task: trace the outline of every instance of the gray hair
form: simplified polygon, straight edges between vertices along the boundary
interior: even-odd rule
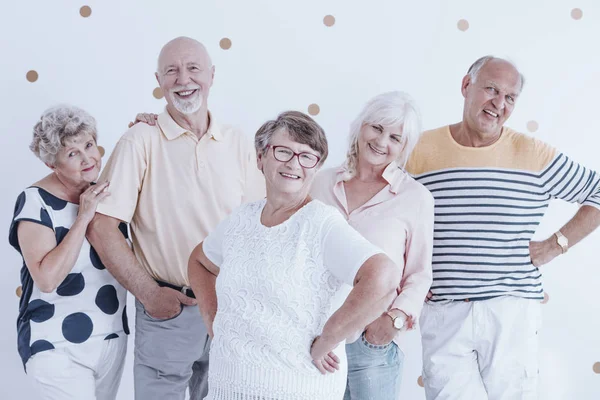
[[[293,140],[299,143],[307,145],[319,154],[320,160],[318,165],[322,165],[325,161],[328,155],[328,145],[324,130],[313,118],[301,112],[295,111],[287,111],[278,115],[276,119],[265,122],[257,131],[255,137],[255,147],[257,154],[265,155],[267,151],[273,135],[280,130],[287,132]]]
[[[469,68],[467,73],[470,77],[472,82],[475,83],[478,77],[480,72],[484,65],[493,60],[500,60],[508,63],[513,66],[518,73],[520,78],[520,83],[521,83],[520,87],[519,92],[521,92],[523,88],[525,83],[525,79],[524,75],[520,72],[515,64],[511,60],[504,59],[490,55],[482,57],[475,61]]]
[[[362,110],[350,126],[349,147],[346,158],[345,167],[350,177],[355,175],[358,162],[358,140],[362,127],[367,124],[372,125],[380,125],[386,128],[402,128],[402,138],[403,148],[398,159],[396,161],[400,167],[404,168],[412,151],[417,143],[422,130],[420,114],[415,102],[411,96],[404,92],[398,91],[393,91],[380,94],[369,100]]]
[[[59,105],[46,110],[35,125],[33,131],[33,139],[29,147],[31,150],[40,160],[49,165],[54,166],[56,161],[56,157],[61,148],[65,146],[65,140],[82,134],[90,134],[96,142],[97,140],[97,132],[95,119],[85,111],[79,108],[68,105]]]

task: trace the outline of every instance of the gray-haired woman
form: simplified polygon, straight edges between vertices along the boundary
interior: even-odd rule
[[[210,351],[208,400],[258,399],[263,400],[342,400],[346,379],[345,339],[377,317],[387,306],[395,293],[395,280],[399,279],[398,271],[389,258],[349,226],[337,210],[309,197],[309,189],[314,177],[329,153],[323,129],[309,116],[293,111],[280,114],[276,119],[265,123],[256,133],[255,144],[259,168],[265,176],[267,195],[265,200],[243,205],[231,213],[192,253],[189,264],[189,277],[208,331],[213,338]]]
[[[18,350],[27,372],[39,390],[38,399],[66,400],[71,399],[115,399],[120,382],[126,350],[128,329],[125,304],[126,292],[104,267],[85,238],[87,226],[94,216],[97,204],[108,195],[108,181],[95,186],[101,167],[101,155],[97,145],[97,132],[95,119],[81,109],[70,106],[60,106],[46,110],[35,126],[30,150],[53,171],[23,191],[17,199],[9,234],[9,243],[24,257],[21,272],[22,293],[17,324],[18,336]]]

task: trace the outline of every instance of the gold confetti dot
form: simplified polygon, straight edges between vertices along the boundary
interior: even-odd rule
[[[37,81],[39,76],[38,77],[38,73],[34,70],[31,70],[27,72],[26,77],[27,80],[32,83]]]
[[[460,19],[457,24],[457,28],[461,31],[467,31],[469,28],[469,23],[467,20],[463,19]]]
[[[98,146],[98,149],[101,156],[102,158],[105,154],[105,150],[104,147],[100,146]]]
[[[580,20],[583,16],[583,12],[582,10],[578,8],[574,8],[571,12],[571,17],[576,20]]]
[[[331,15],[326,15],[323,19],[323,24],[324,22],[325,26],[330,27],[334,25],[335,23],[335,17]]]
[[[420,387],[424,387],[424,384],[422,376],[419,376],[418,381],[417,379],[417,383]]]
[[[22,286],[18,286],[16,289],[16,296],[20,298],[22,295]]]
[[[527,129],[531,132],[535,132],[538,130],[539,126],[537,122],[533,120],[527,123]]]
[[[80,9],[80,15],[85,18],[89,17],[91,15],[92,11],[90,7],[88,6],[82,6]]]
[[[596,374],[600,374],[600,362],[596,362],[593,366],[593,370]]]
[[[161,99],[165,96],[164,95],[161,88],[160,87],[156,87],[153,91],[153,96],[157,99]]]
[[[543,295],[544,296],[543,300],[541,302],[542,304],[546,304],[549,300],[549,296],[545,291]]]
[[[315,116],[319,114],[320,112],[320,107],[316,104],[313,103],[308,106],[308,113],[313,116]]]
[[[224,38],[222,39],[221,39],[219,44],[222,49],[226,50],[230,49],[232,45],[232,41],[228,38]]]

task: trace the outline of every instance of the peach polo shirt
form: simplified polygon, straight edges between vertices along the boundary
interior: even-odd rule
[[[210,121],[207,133],[200,139],[194,134],[179,126],[166,110],[158,116],[156,127],[139,122],[126,132],[118,142],[103,171],[100,180],[109,179],[111,195],[97,207],[97,212],[113,217],[130,224],[131,238],[135,255],[140,263],[152,277],[180,286],[189,286],[187,270],[189,256],[194,247],[204,239],[212,229],[235,208],[244,203],[265,197],[265,185],[263,175],[257,168],[255,151],[252,142],[232,126],[219,126],[210,113]]]
[[[417,322],[426,296],[432,283],[432,261],[434,205],[432,194],[393,161],[383,172],[383,177],[389,184],[363,205],[349,213],[343,181],[349,179],[347,172],[343,167],[328,169],[320,172],[315,179],[311,191],[312,197],[337,208],[354,228],[373,244],[382,249],[402,271],[402,279],[397,290],[398,295],[390,307],[400,309]],[[399,335],[404,332],[399,332],[396,338],[397,343]]]

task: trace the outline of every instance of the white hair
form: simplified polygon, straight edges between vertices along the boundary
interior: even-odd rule
[[[40,160],[49,165],[54,166],[56,161],[56,157],[61,148],[65,145],[65,140],[83,134],[90,134],[96,142],[97,140],[97,132],[95,119],[85,111],[77,107],[69,105],[58,105],[45,111],[33,128],[33,138],[29,148]]]
[[[405,92],[397,91],[393,91],[380,94],[368,101],[359,114],[350,126],[349,147],[346,158],[345,167],[350,176],[355,176],[358,162],[358,141],[361,129],[366,124],[373,125],[377,124],[387,128],[401,128],[403,148],[397,160],[396,161],[400,167],[404,168],[414,147],[418,141],[421,131],[421,120],[419,111],[413,98]]]
[[[479,76],[480,72],[484,65],[493,60],[500,60],[505,62],[513,66],[519,75],[520,81],[520,87],[519,92],[521,92],[524,86],[525,82],[525,78],[523,74],[519,71],[515,63],[509,60],[497,57],[491,55],[487,55],[476,60],[468,69],[467,73],[470,77],[472,82],[475,83]]]

